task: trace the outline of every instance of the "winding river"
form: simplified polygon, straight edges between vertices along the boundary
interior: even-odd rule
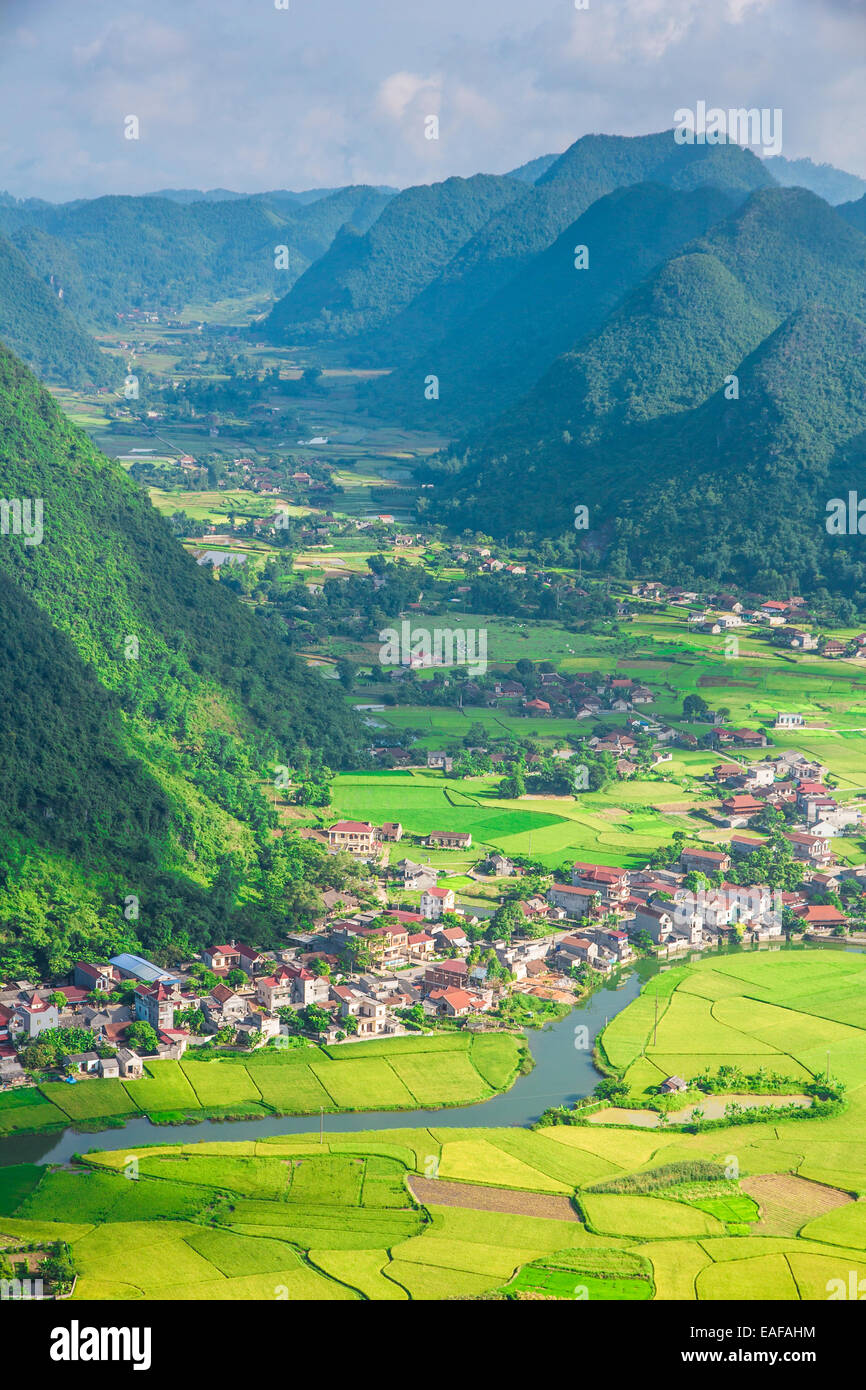
[[[535,1065],[530,1073],[520,1076],[508,1092],[476,1105],[425,1110],[345,1112],[324,1115],[325,1131],[346,1133],[370,1130],[454,1126],[525,1126],[534,1122],[548,1106],[571,1102],[591,1092],[600,1077],[591,1060],[595,1037],[612,1018],[637,996],[643,982],[655,968],[641,963],[639,970],[633,968],[610,980],[563,1019],[527,1034]],[[129,1120],[123,1128],[85,1134],[71,1129],[42,1134],[12,1136],[0,1142],[0,1166],[23,1163],[58,1164],[67,1162],[73,1154],[103,1150],[134,1149],[159,1144],[255,1139],[278,1135],[308,1133],[319,1128],[319,1117],[306,1115],[235,1121],[208,1120],[195,1123],[155,1126],[143,1117]]]
[[[530,1073],[520,1076],[509,1091],[490,1100],[468,1106],[424,1110],[344,1112],[324,1116],[325,1133],[411,1128],[530,1126],[549,1106],[571,1103],[591,1093],[600,1076],[592,1061],[593,1042],[606,1023],[636,998],[646,980],[669,967],[644,958],[611,978],[563,1019],[527,1034],[535,1065]],[[25,1163],[63,1164],[75,1154],[103,1150],[130,1150],[162,1144],[254,1139],[277,1135],[311,1133],[320,1127],[316,1116],[304,1115],[236,1121],[210,1120],[154,1127],[145,1117],[129,1120],[124,1128],[88,1133],[67,1130],[41,1134],[11,1136],[0,1141],[0,1166]],[[826,948],[858,951],[862,948],[827,942]],[[670,965],[717,953],[704,952],[679,958]],[[803,949],[795,945],[775,949]],[[720,954],[732,954],[730,947]]]

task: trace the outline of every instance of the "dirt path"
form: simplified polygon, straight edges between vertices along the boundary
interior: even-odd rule
[[[425,1178],[413,1175],[408,1180],[413,1195],[421,1202],[430,1204],[578,1222],[580,1218],[568,1198],[564,1196],[539,1194],[502,1188]]]

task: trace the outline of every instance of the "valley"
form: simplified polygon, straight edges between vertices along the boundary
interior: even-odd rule
[[[3,481],[0,838],[0,1283],[20,1276],[30,1252],[52,1250],[75,1303],[150,1300],[737,1302],[839,1299],[866,1274],[863,973],[866,952],[866,570],[855,536],[824,527],[824,493],[848,497],[863,467],[864,197],[855,178],[826,168],[791,186],[782,165],[734,144],[681,147],[661,134],[589,137],[529,168],[414,185],[220,197],[120,196],[52,206],[0,199],[0,469]],[[13,507],[23,497],[45,504],[44,543],[25,544]]]

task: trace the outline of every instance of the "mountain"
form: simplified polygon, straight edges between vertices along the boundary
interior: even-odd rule
[[[855,200],[866,194],[866,180],[836,168],[828,163],[815,164],[810,158],[791,160],[783,156],[767,157],[765,162],[776,182],[783,186],[799,186],[810,190],[833,205]]]
[[[837,212],[860,231],[866,233],[866,195],[855,201],[842,204],[837,207]]]
[[[683,193],[656,184],[638,184],[600,197],[546,249],[527,262],[493,297],[417,361],[375,381],[364,397],[372,410],[415,423],[428,422],[435,408],[437,425],[465,427],[494,417],[536,382],[556,358],[598,327],[628,290],[735,208],[733,196],[710,186]],[[434,371],[440,379],[440,397],[434,408],[423,397],[425,372]],[[589,248],[588,270],[575,269],[575,247]]]
[[[345,191],[343,187],[338,188],[316,188],[302,191],[280,190],[272,190],[254,194],[237,192],[220,188],[208,190],[178,189],[162,189],[148,196],[167,199],[180,203],[235,201],[254,199],[272,203],[283,202],[297,203],[306,205]],[[393,187],[384,185],[373,188],[375,192],[389,196],[396,194],[399,190]]]
[[[376,336],[376,359],[386,365],[402,365],[417,358],[429,363],[435,346],[451,332],[460,332],[471,316],[480,313],[532,258],[544,251],[598,199],[618,189],[652,181],[682,192],[709,185],[741,198],[773,181],[757,156],[735,145],[677,146],[670,131],[645,136],[629,137],[592,135],[581,138],[560,157],[525,195],[491,218],[414,301]]]
[[[414,298],[456,252],[499,209],[530,194],[518,180],[478,174],[469,179],[451,178],[441,183],[408,188],[389,201],[376,222],[362,235],[343,227],[327,253],[302,276],[266,319],[263,331],[274,341],[286,342],[322,339],[347,339],[374,332]]]
[[[660,439],[653,441],[653,462],[664,457],[665,469],[646,473],[637,497],[624,501],[616,526],[615,548],[620,563],[663,578],[676,574],[678,581],[733,582],[760,592],[813,594],[821,588],[842,595],[853,604],[847,620],[866,605],[866,567],[860,535],[827,535],[828,502],[862,488],[866,472],[866,322],[816,305],[794,313],[738,367],[740,400],[728,400],[720,389],[696,411],[667,424]]]
[[[816,196],[796,187],[756,192],[734,215],[717,224],[654,273],[623,300],[602,326],[553,364],[534,388],[486,429],[459,441],[439,466],[443,484],[442,513],[496,535],[531,530],[550,537],[568,531],[577,504],[590,507],[591,528],[606,546],[631,490],[643,491],[644,480],[667,475],[677,422],[722,390],[725,381],[789,316],[814,304],[866,323],[866,238]],[[746,527],[753,519],[737,512]]]
[[[548,155],[540,156],[508,172],[507,176],[533,185],[557,160],[561,156],[550,154]]]
[[[360,730],[338,692],[292,653],[287,636],[185,553],[143,492],[66,419],[24,366],[0,348],[0,481],[6,531],[0,540],[0,588],[4,617],[0,671],[0,736],[4,750],[0,779],[0,974],[9,974],[11,943],[24,952],[13,968],[69,958],[70,951],[100,949],[109,927],[130,941],[130,928],[116,907],[131,893],[142,903],[140,939],[147,944],[207,938],[226,924],[238,891],[255,918],[260,878],[272,852],[273,809],[264,795],[276,764],[357,763]],[[236,885],[226,897],[207,891],[215,882]],[[16,523],[15,502],[22,504],[23,517]]]
[[[51,286],[32,272],[21,253],[4,237],[0,235],[0,341],[15,352],[44,380],[77,387],[87,384],[105,384],[118,378],[117,368],[98,348]]]
[[[33,269],[50,274],[64,287],[66,302],[85,323],[96,325],[115,324],[116,315],[137,307],[179,311],[186,303],[198,300],[208,302],[245,294],[281,294],[328,246],[344,223],[361,233],[375,221],[390,197],[365,185],[341,190],[311,203],[272,203],[260,198],[182,203],[159,197],[109,197],[46,208],[0,207],[0,229],[12,240]],[[276,247],[288,247],[288,269],[275,269]]]

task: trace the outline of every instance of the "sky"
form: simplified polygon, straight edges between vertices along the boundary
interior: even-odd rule
[[[557,153],[588,132],[638,134],[671,127],[678,109],[756,107],[782,110],[783,155],[809,157],[866,177],[866,0],[140,0],[0,0],[0,191],[55,200],[172,188],[297,189],[367,183],[401,186],[479,172],[501,173],[544,153]],[[429,116],[439,120],[438,140],[424,134]],[[126,138],[130,115],[138,120],[138,139]]]

